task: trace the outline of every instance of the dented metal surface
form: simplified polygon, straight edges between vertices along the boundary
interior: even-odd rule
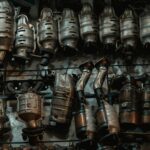
[[[43,8],[41,12],[41,14],[38,22],[37,23],[37,31],[38,35],[37,36],[37,41],[38,45],[40,48],[45,49],[46,52],[49,53],[53,54],[55,51],[56,46],[57,48],[58,32],[58,27],[57,22],[58,21],[54,20],[54,16],[52,10],[49,8]]]
[[[98,39],[98,22],[97,22],[95,14],[94,14],[92,6],[88,3],[84,3],[86,4],[83,4],[83,7],[79,15],[80,31],[81,36],[83,41],[84,41],[85,45],[89,43],[94,44],[96,44]]]
[[[0,61],[3,61],[5,57],[7,51],[8,52],[12,50],[12,48],[14,37],[13,38],[14,34],[12,33],[14,33],[13,29],[14,21],[13,15],[14,11],[12,6],[11,6],[10,2],[9,2],[5,0],[1,0],[3,1],[0,1],[0,20],[1,24],[0,31]]]
[[[105,7],[102,13],[99,17],[99,32],[100,36],[99,34],[102,43],[106,45],[109,44],[115,45],[116,47],[116,43],[119,37],[119,20],[115,13],[115,11],[113,7],[112,6],[108,6],[106,7]]]
[[[24,120],[28,121],[31,120],[30,128],[31,127],[36,127],[35,123],[32,119],[38,117],[43,119],[39,124],[45,127],[45,132],[43,135],[43,141],[54,140],[64,140],[64,143],[58,142],[59,145],[66,146],[70,144],[67,140],[72,139],[76,139],[76,131],[74,125],[76,121],[79,126],[85,127],[84,133],[85,137],[90,139],[94,139],[95,135],[95,121],[93,115],[96,111],[98,107],[96,101],[93,86],[94,81],[97,75],[101,77],[96,80],[95,89],[99,88],[99,84],[103,89],[103,91],[106,96],[109,91],[107,86],[109,82],[104,78],[108,75],[108,80],[118,75],[126,74],[129,70],[132,76],[138,76],[144,73],[150,74],[149,71],[149,66],[145,65],[128,66],[124,66],[124,62],[122,58],[110,58],[112,62],[108,70],[104,65],[99,68],[103,71],[101,72],[97,71],[95,67],[89,74],[89,70],[86,68],[77,85],[77,91],[83,91],[77,94],[83,94],[84,91],[84,103],[83,107],[84,112],[81,111],[75,121],[74,118],[71,120],[71,124],[68,130],[64,133],[59,132],[65,128],[57,128],[55,129],[50,127],[50,118],[52,118],[53,113],[53,108],[58,110],[54,113],[55,119],[53,120],[58,121],[57,112],[60,107],[59,117],[59,121],[63,122],[67,122],[70,117],[65,117],[69,114],[73,113],[70,104],[73,105],[72,103],[67,103],[77,96],[73,92],[72,88],[74,85],[70,84],[67,88],[72,91],[69,92],[64,90],[66,88],[64,79],[68,79],[67,81],[68,85],[70,83],[69,76],[77,75],[82,74],[78,68],[79,64],[81,64],[85,61],[89,60],[95,63],[104,55],[99,53],[90,55],[84,54],[83,55],[79,53],[79,55],[72,57],[57,57],[51,58],[50,63],[46,66],[40,63],[41,57],[50,59],[45,54],[51,52],[43,50],[41,56],[36,56],[31,57],[30,63],[24,66],[19,64],[14,64],[17,62],[13,58],[9,61],[13,64],[7,64],[6,70],[2,70],[2,75],[4,75],[4,93],[1,93],[4,101],[7,99],[7,114],[10,120],[12,131],[12,142],[24,142],[20,133],[22,133],[22,129],[26,127],[24,122],[19,119],[16,112],[16,100],[14,96],[11,95],[17,92],[22,92],[21,88],[26,91],[29,87],[31,90],[41,87],[39,94],[44,95],[45,98],[42,106],[44,106],[42,116],[40,113],[40,106],[35,112],[35,108],[32,107],[30,110],[33,114],[31,119],[29,113]],[[62,47],[69,47],[74,49],[78,48],[78,41],[79,36],[78,31],[78,21],[74,17],[76,16],[72,10],[67,10],[67,14],[65,11],[65,19],[60,20],[59,31],[64,24],[65,30],[61,29],[61,37],[59,34],[59,41]],[[99,121],[100,123],[103,119],[109,125],[107,128],[109,131],[109,133],[118,133],[119,129],[119,125],[117,123],[117,119],[118,117],[113,106],[112,106],[104,100],[104,109],[98,118],[103,117]],[[60,75],[64,74],[68,76],[62,77],[62,88],[55,88],[57,102],[55,104],[52,90],[50,88],[50,83],[49,79],[51,74],[55,75],[55,73]],[[48,48],[52,53],[54,52],[57,36],[55,31],[53,39],[41,36],[41,39],[39,48]],[[111,44],[115,45],[117,41],[118,37],[118,30],[114,30],[117,32],[109,33],[105,33],[103,37],[100,38],[104,40],[104,44]],[[108,31],[112,26],[116,29],[118,18],[112,13],[113,15],[111,19],[109,18],[104,24],[104,30]],[[149,60],[148,56],[141,58],[136,58],[133,60],[133,64],[149,64]],[[35,101],[38,102],[38,101],[31,98],[29,103],[29,107],[33,105]],[[45,34],[45,26],[41,26],[42,30]],[[14,92],[9,91],[10,87],[13,87]],[[59,98],[66,102],[64,103],[58,101]],[[27,147],[29,143],[23,143],[24,146]],[[94,38],[90,36],[90,40],[93,41]],[[113,12],[114,11],[113,10],[109,12],[107,9],[107,13]],[[49,146],[49,149],[54,149],[53,147]],[[65,34],[69,31],[70,31],[66,37]],[[39,18],[39,23],[43,19]],[[28,114],[25,111],[23,115]],[[79,136],[78,135],[79,139],[84,139]],[[24,106],[21,110],[26,109]],[[107,25],[111,25],[111,27],[107,27]],[[68,97],[64,94],[68,93]],[[44,147],[44,143],[40,144]],[[49,35],[53,32],[48,32]],[[61,79],[61,76],[56,79]],[[17,144],[12,146],[20,145],[21,144]],[[22,54],[26,57],[25,53]],[[46,20],[46,24],[49,20]],[[68,22],[72,20],[74,22]],[[36,136],[32,136],[33,139]],[[53,106],[56,104],[55,108]],[[29,85],[26,83],[29,82]],[[115,20],[111,20],[112,18]],[[109,23],[109,21],[113,21]],[[112,24],[116,24],[113,26]]]
[[[77,17],[74,11],[68,8],[65,8],[63,11],[62,15],[62,19],[58,22],[59,32],[59,41],[61,46],[63,47],[67,47],[77,50],[78,43],[79,39],[79,26]]]
[[[36,45],[35,40],[35,30],[33,25],[29,23],[28,17],[26,15],[22,14],[18,16],[17,19],[18,20],[17,23],[16,35],[15,38],[16,36],[15,42],[16,54],[14,56],[21,59],[29,59],[29,54],[35,52]]]
[[[55,79],[53,94],[52,101],[51,112],[50,121],[62,124],[69,124],[72,117],[72,107],[74,103],[75,98],[74,83],[73,79],[70,75],[66,74],[63,74],[57,73]]]
[[[78,68],[78,64],[81,64],[87,60],[93,60],[93,64],[97,62],[101,56],[98,56],[84,55],[84,57],[80,56],[80,57],[76,56],[72,58],[69,62],[67,58],[65,61],[63,61],[57,58],[55,61],[50,63],[49,67],[52,71],[55,65],[56,68],[63,68],[65,69],[58,70],[54,70],[54,72],[57,72],[62,74],[67,72],[69,74],[81,74],[80,70]],[[7,115],[9,116],[11,125],[12,138],[11,142],[16,142],[18,141],[23,142],[22,135],[19,133],[21,133],[23,128],[25,128],[25,123],[19,120],[15,111],[17,106],[16,99],[14,102],[16,103],[11,103],[13,102],[12,100],[8,100],[7,105]],[[24,69],[31,69],[31,71],[24,72],[18,72],[12,68],[13,67],[8,66],[7,70],[11,70],[11,72],[8,71],[7,78],[8,81],[15,80],[16,72],[17,74],[17,79],[18,81],[23,79],[24,80],[33,79],[33,80],[37,79],[37,72],[32,70],[39,68],[38,66],[37,68],[37,59],[36,59],[32,61],[32,63]],[[69,135],[62,135],[62,134],[52,130],[51,129],[44,133],[43,137],[43,141],[52,140],[63,140],[76,139],[76,136],[74,122],[74,118],[72,121],[68,132],[65,133]],[[125,66],[117,66],[119,65],[123,65],[123,61],[119,58],[114,60],[112,58],[111,66],[110,66],[108,71],[109,75],[109,77],[113,77],[116,75],[120,75],[126,73],[127,69]],[[97,70],[98,69],[94,68],[90,77],[90,78],[85,87],[85,94],[89,93],[90,94],[94,94],[93,85],[95,79],[97,74]],[[43,122],[44,125],[48,125],[50,116],[51,108],[51,98],[49,98],[44,100],[44,102],[50,104],[50,105],[45,105],[44,103],[43,114],[44,118],[42,122]],[[149,74],[149,66],[142,66],[138,65],[140,66],[130,66],[133,75],[140,75],[146,72]],[[94,113],[97,107],[97,103],[95,98],[90,98],[86,99],[87,103],[94,109]],[[148,58],[146,59],[138,58],[132,63],[137,64],[148,64],[149,62]],[[51,89],[49,88],[44,92],[47,96],[51,97],[52,93]],[[69,142],[64,143],[58,142],[59,145],[65,145],[65,146],[69,145]],[[104,81],[103,87],[104,91],[105,91],[107,83]],[[48,68],[42,68],[44,73]],[[16,147],[21,144],[18,144],[14,144],[13,147]],[[27,144],[22,144],[23,145],[29,145]],[[28,75],[33,75],[31,76],[26,76]],[[69,64],[69,69],[68,66],[68,62]],[[45,144],[48,145],[50,144]]]
[[[128,8],[128,10],[127,8],[121,17],[120,20],[120,29],[121,37],[121,41],[123,45],[123,47],[127,48],[129,46],[133,48],[136,48],[137,46],[137,45],[139,38],[139,31],[138,18],[134,10],[130,8]]]

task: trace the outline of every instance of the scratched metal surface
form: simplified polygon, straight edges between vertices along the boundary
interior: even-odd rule
[[[76,68],[77,69],[68,69],[71,68],[78,67],[79,65],[88,60],[94,61],[92,63],[96,63],[102,56],[95,55],[97,56],[89,55],[85,55],[81,56],[77,56],[65,58],[61,58],[61,59],[57,58],[49,63],[49,67],[45,67],[41,69],[45,69],[63,68],[60,70],[54,70],[55,74],[57,72],[72,74],[81,74],[80,70]],[[22,135],[21,136],[22,131],[22,127],[23,129],[25,127],[25,123],[18,118],[16,110],[16,100],[12,101],[12,100],[8,101],[7,102],[7,114],[9,117],[11,125],[11,135],[12,137],[11,142],[23,142]],[[44,135],[43,139],[44,141],[55,140],[63,140],[76,139],[74,123],[74,121],[72,118],[72,122],[69,131],[65,134],[67,135],[57,133],[56,131],[51,130],[51,129],[45,132]],[[111,57],[111,65],[109,68],[109,76],[110,78],[117,75],[120,75],[127,72],[127,67],[125,66],[116,66],[119,65],[123,65],[123,61],[120,57],[114,60]],[[131,73],[137,76],[138,76],[144,73],[148,73],[150,76],[150,66],[131,66],[130,69]],[[87,84],[85,89],[85,93],[94,93],[93,88],[93,82],[96,76],[97,72],[98,71],[94,68],[91,76],[90,79]],[[50,106],[44,106],[43,118],[42,122],[44,123],[42,124],[48,125],[50,114]],[[148,64],[150,63],[149,56],[145,57],[140,57],[134,60],[133,64]],[[32,65],[26,67],[25,69],[32,70],[39,68],[38,63],[39,65],[39,61],[32,59]],[[95,109],[97,105],[96,100],[95,98],[88,98],[87,100],[90,106]],[[12,74],[7,74],[7,78],[8,80],[12,80],[16,79],[13,77],[9,77],[13,74],[15,74],[15,71],[14,71],[10,73]],[[60,141],[59,145],[66,146],[70,144],[69,142],[61,143]],[[46,91],[49,96],[53,93],[49,87],[47,91]],[[21,145],[29,145],[24,143],[22,144],[14,144],[11,146],[16,147],[17,147]],[[52,99],[46,99],[44,100],[50,103]],[[12,69],[9,65],[6,69]],[[20,79],[22,75],[23,77],[23,71],[21,75],[20,73]],[[104,88],[105,90],[106,81],[104,84]],[[31,73],[30,71],[27,73]],[[17,80],[19,79],[17,76]],[[25,78],[29,79],[29,77]],[[43,75],[45,72],[44,70]],[[33,78],[30,77],[32,80]],[[37,76],[37,74],[34,75]],[[57,143],[52,143],[55,144]]]

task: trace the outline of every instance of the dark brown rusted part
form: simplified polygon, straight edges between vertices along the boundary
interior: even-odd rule
[[[120,115],[120,122],[127,125],[133,124],[131,125],[137,125],[139,122],[139,118],[140,120],[138,112],[133,111],[129,112],[125,111],[123,112],[121,112]]]
[[[40,96],[37,94],[33,92],[29,91],[30,92],[27,92],[18,96],[18,115],[22,120],[26,122],[27,126],[30,128],[37,128],[38,124],[37,126],[37,120],[38,120],[42,117],[42,113],[43,107],[42,100],[41,96]]]
[[[78,129],[86,127],[86,117],[84,112],[82,112],[77,114],[76,113],[75,118],[76,130],[78,130]],[[78,134],[78,131],[77,132]]]
[[[144,125],[146,130],[150,129],[149,125],[150,127],[150,88],[149,84],[147,85],[145,85],[145,86],[142,93],[142,112],[141,121],[142,125]]]
[[[121,89],[119,97],[120,103],[120,122],[123,127],[127,129],[128,128],[130,128],[130,126],[136,126],[138,125],[140,120],[138,119],[140,119],[139,112],[139,100],[140,98],[139,93],[136,88],[136,87],[133,86],[131,82],[129,82]]]
[[[88,123],[87,120],[86,115],[89,115],[84,112],[82,112],[75,115],[75,117],[76,132],[78,138],[81,139],[93,139],[95,135],[95,131],[91,129],[91,131],[88,127]]]

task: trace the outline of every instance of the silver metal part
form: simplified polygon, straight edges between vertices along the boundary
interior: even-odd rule
[[[84,40],[85,43],[96,43],[98,38],[98,24],[94,13],[92,7],[89,3],[86,3],[84,4],[79,16],[80,29],[80,33],[82,40]]]
[[[0,3],[0,24],[1,22],[0,29],[0,51],[11,51],[13,40],[13,29],[14,31],[13,26],[14,22],[13,17],[13,9],[12,7],[7,0],[1,0]]]
[[[99,30],[101,31],[98,33],[102,35],[99,35],[101,40],[103,41],[100,41],[104,44],[112,44],[116,45],[117,39],[118,41],[119,33],[119,22],[118,18],[115,14],[114,8],[110,6],[106,6],[108,7],[105,7],[102,13],[99,18]]]
[[[85,105],[85,109],[86,121],[87,125],[86,123],[87,127],[87,131],[91,132],[95,132],[96,131],[96,127],[94,115],[93,115],[91,107],[87,105]]]
[[[108,71],[108,67],[110,62],[109,61],[107,58],[104,57],[100,59],[95,65],[96,69],[97,67],[98,73],[95,79],[94,84],[93,86],[95,90],[97,89],[101,89],[106,78]]]
[[[105,111],[107,118],[108,125],[108,129],[110,132],[111,133],[117,133],[121,130],[120,129],[119,121],[117,113],[113,107],[113,106],[108,103],[109,102],[103,101],[105,109]]]
[[[128,10],[127,8],[121,17],[120,22],[120,26],[121,40],[122,44],[123,42],[124,47],[130,46],[134,48],[136,47],[138,40],[137,42],[139,35],[139,30],[137,16],[135,13],[136,12],[131,9],[129,7]]]
[[[37,126],[37,122],[40,118],[41,120],[43,108],[43,100],[40,96],[35,93],[31,92],[27,92],[27,93],[22,94],[17,97],[18,103],[17,102],[18,108],[18,116],[24,121],[25,121],[29,128],[36,128]]]
[[[57,44],[58,36],[57,29],[58,31],[57,27],[57,23],[54,19],[53,17],[52,10],[49,8],[43,8],[41,12],[40,19],[39,17],[39,22],[37,24],[37,34],[38,32],[37,40],[38,46],[41,48],[48,49],[50,53],[54,53],[54,51],[57,45],[55,44]]]
[[[150,43],[150,7],[147,7],[147,9],[146,7],[143,13],[144,14],[141,14],[139,21],[140,19],[140,38],[143,45],[148,44],[146,43]]]
[[[76,91],[80,91],[84,90],[84,88],[86,84],[90,77],[91,73],[92,72],[88,69],[84,69],[82,72],[82,74],[76,85]]]
[[[59,21],[59,41],[61,46],[64,47],[68,47],[73,49],[77,49],[78,42],[79,38],[79,27],[77,18],[74,11],[68,8],[67,8],[63,10],[62,19],[63,20]]]
[[[101,88],[102,88],[103,84],[104,81],[107,74],[107,70],[109,70],[104,66],[100,66],[99,69],[99,71],[96,78],[94,82],[94,89]]]
[[[64,124],[69,123],[71,118],[72,111],[72,107],[74,98],[74,84],[73,80],[71,76],[67,74],[63,74],[57,73],[56,75],[54,89],[52,101],[51,116],[51,120],[57,123]]]
[[[34,52],[35,50],[35,30],[33,25],[29,23],[28,17],[26,15],[22,14],[17,17],[18,20],[17,25],[16,35],[15,46],[15,47],[17,50],[17,54],[14,55],[17,57],[21,57],[19,58],[27,59],[28,55],[28,52]]]

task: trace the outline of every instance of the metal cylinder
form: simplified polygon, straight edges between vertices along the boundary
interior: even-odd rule
[[[89,3],[85,3],[84,5],[83,3],[83,7],[80,13],[79,17],[80,29],[80,34],[83,41],[84,39],[84,41],[86,44],[91,43],[95,44],[97,43],[98,35],[98,24],[94,13],[92,9],[92,7]]]
[[[106,6],[108,7],[105,7],[102,13],[99,18],[99,32],[100,36],[99,34],[101,40],[102,40],[101,42],[105,45],[109,44],[116,45],[116,43],[119,37],[119,20],[117,16],[115,14],[114,8],[110,6]]]
[[[94,81],[93,87],[94,89],[95,94],[96,94],[98,106],[102,105],[100,104],[102,93],[103,95],[102,87],[107,75],[108,71],[108,67],[110,63],[108,59],[104,57],[100,59],[95,65],[95,66],[98,71],[98,73]]]
[[[116,140],[117,135],[120,130],[119,122],[117,114],[114,108],[109,103],[105,101],[104,96],[103,90],[102,89],[103,83],[106,78],[108,71],[109,60],[106,58],[101,58],[95,65],[95,66],[98,70],[98,73],[94,82],[94,89],[98,105],[98,109],[96,113],[97,132],[97,138],[100,143],[110,144],[114,142],[116,142],[117,138]],[[111,140],[111,142],[107,142],[110,140]]]
[[[126,130],[127,129],[131,129],[129,128],[134,127],[137,126],[139,123],[138,101],[139,102],[138,96],[138,92],[135,86],[131,83],[130,78],[120,91],[119,99],[120,103],[120,122],[122,127]]]
[[[145,130],[150,130],[150,85],[148,81],[147,81],[144,86],[144,88],[142,92],[142,113],[141,122]]]
[[[88,105],[87,105],[85,96],[84,95],[84,89],[88,80],[89,80],[93,67],[94,67],[92,62],[89,61],[84,63],[79,67],[82,72],[82,74],[76,85],[77,100],[77,104],[76,113],[74,117],[75,121],[76,134],[79,139],[84,139],[93,140],[93,139],[95,135],[95,120],[92,113],[91,107]]]
[[[72,108],[74,99],[74,84],[73,79],[70,75],[66,74],[61,74],[57,73],[56,75],[54,89],[52,101],[51,112],[51,120],[59,124],[69,124],[71,119],[72,112]]]
[[[96,113],[97,130],[98,134],[97,137],[100,142],[103,143],[111,144],[116,142],[117,139],[116,139],[118,132],[119,134],[120,128],[120,127],[117,113],[113,107],[113,106],[109,104],[109,103],[104,100],[102,102],[101,100],[101,105]],[[109,141],[110,139],[111,141],[111,142]]]
[[[50,8],[43,8],[41,12],[40,19],[39,17],[39,22],[37,24],[37,33],[38,31],[37,42],[39,47],[45,50],[49,53],[53,54],[57,45],[58,36],[57,29],[57,23],[54,19],[52,11]]]
[[[127,8],[121,17],[120,20],[120,29],[121,41],[123,44],[125,49],[126,48],[129,46],[133,48],[135,48],[137,44],[139,36],[139,30],[137,16],[135,12],[136,11],[131,10],[133,9],[128,8],[128,10]]]
[[[37,94],[30,91],[29,92],[22,94],[17,97],[18,103],[17,101],[18,109],[18,115],[22,120],[26,122],[27,126],[30,128],[36,128],[37,126],[37,122],[40,118],[41,120],[42,115],[43,105],[43,99]]]
[[[16,53],[14,56],[20,58],[24,59],[28,59],[28,55],[29,51],[30,53],[35,51],[35,30],[32,24],[30,24],[28,19],[26,15],[22,14],[18,16],[16,35],[15,46],[17,52]]]
[[[62,18],[60,22],[59,23],[59,41],[61,46],[64,47],[68,47],[73,49],[77,49],[78,42],[79,38],[79,32],[78,21],[74,11],[68,8],[67,8],[63,10]]]
[[[13,8],[7,0],[1,0],[0,3],[0,24],[1,22],[0,29],[0,52],[1,50],[0,55],[0,61],[3,61],[5,57],[6,51],[11,51],[11,50],[13,43],[13,38],[14,28],[13,30],[14,22],[13,15],[14,13]]]
[[[87,105],[82,106],[84,107],[84,112],[82,111],[78,112],[75,116],[75,122],[76,130],[76,134],[79,139],[84,139],[93,140],[95,135],[96,129],[95,123],[95,119],[93,115],[91,107]]]
[[[145,8],[144,12],[140,15],[140,20],[139,18],[140,24],[140,38],[143,45],[145,46],[150,43],[150,6],[149,6]]]

